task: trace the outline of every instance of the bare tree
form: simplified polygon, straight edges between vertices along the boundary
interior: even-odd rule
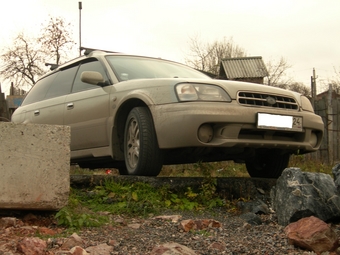
[[[30,85],[34,85],[38,77],[44,73],[42,62],[43,58],[43,54],[39,49],[39,47],[34,47],[35,43],[31,40],[25,37],[24,33],[20,33],[14,40],[12,45],[5,49],[5,53],[1,55],[1,59],[4,64],[0,69],[0,75],[4,77],[4,79],[13,79],[17,81],[17,86]]]
[[[186,58],[186,63],[196,69],[216,75],[220,74],[219,73],[219,69],[220,65],[222,59],[226,58],[239,57],[245,57],[246,55],[245,50],[239,46],[234,43],[232,38],[228,39],[224,37],[222,41],[215,41],[212,43],[203,43],[198,36],[190,37],[190,50],[189,57]]]
[[[311,90],[308,86],[307,88],[303,83],[296,82],[294,82],[288,85],[288,89],[299,93],[310,98],[311,98]]]
[[[16,81],[15,87],[29,86],[33,86],[35,83],[47,70],[45,63],[52,59],[55,59],[55,64],[60,64],[62,52],[65,52],[72,49],[75,44],[72,40],[69,28],[70,24],[68,24],[61,18],[50,18],[49,22],[46,27],[42,29],[41,35],[37,38],[27,38],[22,32],[14,39],[12,44],[3,50],[3,52],[0,56],[2,64],[0,67],[0,74],[5,80]]]
[[[70,26],[71,28],[71,23],[66,23],[64,19],[60,17],[55,17],[57,18],[50,17],[48,24],[42,28],[42,32],[40,38],[39,36],[38,41],[42,46],[47,56],[50,56],[55,59],[55,64],[59,66],[61,59],[61,53],[65,53],[72,50],[75,44],[74,40],[73,42]]]
[[[340,67],[337,69],[335,66],[334,69],[334,74],[335,72],[334,78],[329,82],[333,85],[333,89],[334,87],[337,88],[337,91],[340,91]]]
[[[292,82],[291,78],[287,77],[286,75],[286,71],[291,67],[283,57],[281,57],[279,61],[276,62],[272,61],[268,61],[266,64],[268,75],[265,79],[264,83],[270,86],[278,87],[282,88],[287,89]]]

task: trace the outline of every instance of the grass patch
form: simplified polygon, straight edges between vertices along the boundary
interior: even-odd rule
[[[297,167],[306,172],[323,173],[327,174],[332,175],[332,170],[333,166],[314,159],[310,159],[312,158],[307,154],[308,155],[295,155],[291,156],[289,164],[289,167]]]
[[[151,215],[158,214],[166,210],[185,210],[198,211],[207,210],[223,206],[224,202],[216,192],[216,179],[208,178],[204,180],[199,188],[195,189],[189,187],[175,192],[166,186],[159,188],[155,188],[148,184],[138,182],[133,184],[129,183],[119,183],[107,180],[102,186],[97,186],[92,189],[71,189],[71,193],[68,206],[59,211],[55,216],[59,225],[77,229],[83,227],[96,227],[111,222],[109,215],[120,215],[144,217]]]
[[[244,164],[238,164],[231,161],[223,161],[225,162],[202,163],[164,166],[159,176],[166,177],[204,177],[204,180],[198,188],[187,187],[181,190],[175,192],[166,186],[160,188],[156,188],[144,183],[119,183],[108,180],[101,186],[97,186],[90,189],[71,189],[71,192],[68,206],[60,210],[55,216],[59,225],[63,225],[71,229],[78,229],[84,227],[97,227],[106,224],[113,224],[111,215],[122,215],[136,217],[147,217],[151,215],[158,214],[168,210],[173,211],[179,211],[188,210],[198,212],[218,208],[230,213],[237,213],[237,201],[225,201],[219,197],[216,191],[216,177],[249,177],[246,168]],[[308,155],[293,155],[290,160],[289,167],[297,167],[304,171],[332,174],[332,166],[310,159]],[[107,169],[90,170],[72,166],[71,169],[71,174],[107,174]],[[112,175],[117,175],[118,171],[114,169],[110,169]]]
[[[232,161],[223,161],[221,162],[216,162],[204,163],[200,162],[193,164],[171,165],[167,166],[163,166],[162,170],[159,176],[166,177],[166,176],[171,177],[208,177],[206,176],[213,177],[249,177],[249,175],[244,164],[239,164]]]

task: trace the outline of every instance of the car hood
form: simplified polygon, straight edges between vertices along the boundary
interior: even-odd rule
[[[227,91],[229,95],[232,99],[236,99],[239,91],[243,91],[256,92],[269,94],[278,95],[283,95],[296,98],[300,96],[298,95],[301,95],[295,92],[279,88],[266,85],[253,83],[245,82],[232,81],[222,80],[211,80],[207,83],[217,85],[223,88]]]
[[[285,96],[294,98],[300,103],[300,94],[295,92],[274,87],[266,85],[246,82],[232,81],[227,80],[207,79],[199,79],[177,78],[163,78],[161,79],[140,79],[132,80],[121,82],[114,86],[119,90],[132,90],[136,89],[140,90],[149,89],[157,87],[157,93],[169,91],[169,86],[171,87],[171,91],[175,91],[172,89],[176,84],[185,83],[192,83],[209,84],[219,86],[223,88],[229,95],[233,100],[237,100],[237,95],[239,91],[250,92],[255,92],[268,94]]]

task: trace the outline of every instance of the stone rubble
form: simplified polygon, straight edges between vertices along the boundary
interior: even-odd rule
[[[340,225],[336,222],[332,224],[326,223],[324,218],[335,219],[339,212],[328,208],[313,208],[317,206],[324,206],[324,200],[328,198],[329,206],[338,206],[337,201],[338,194],[334,184],[331,184],[328,177],[321,174],[303,173],[298,169],[290,169],[285,170],[271,193],[272,203],[274,211],[262,199],[238,203],[239,216],[229,215],[224,211],[219,212],[210,218],[197,217],[191,214],[187,215],[163,215],[151,217],[146,219],[138,218],[127,219],[117,215],[113,217],[114,224],[99,228],[83,229],[66,238],[60,235],[65,230],[47,222],[39,225],[39,218],[30,213],[22,219],[11,217],[0,217],[0,255],[83,255],[87,254],[96,255],[142,255],[146,254],[155,255],[229,254],[250,254],[329,255],[340,255],[339,241]],[[307,211],[315,215],[303,214]],[[140,252],[141,247],[148,249]],[[297,210],[294,217],[293,209]],[[298,211],[300,217],[295,216]],[[336,170],[340,171],[340,165]]]
[[[211,228],[221,228],[222,226],[220,222],[211,219],[195,220],[190,219],[188,220],[184,220],[180,222],[179,227],[182,230],[186,232],[193,230],[205,230]]]
[[[323,221],[313,216],[309,217],[303,218],[296,222],[290,224],[285,228],[285,232],[289,241],[289,243],[306,249],[314,252],[318,254],[329,251],[334,251],[339,245],[339,239],[333,229],[327,224]]]
[[[21,252],[26,255],[35,255],[44,254],[45,251],[47,247],[46,241],[36,237],[26,237],[24,238],[18,242],[17,249],[20,253]]]
[[[158,246],[157,246],[151,251],[150,255],[196,255],[196,252],[193,250],[187,247],[177,243],[165,243]]]
[[[79,235],[75,232],[67,238],[61,237],[56,237],[60,231],[46,227],[23,226],[18,219],[12,217],[10,221],[4,220],[11,223],[0,229],[0,255],[17,255],[21,254],[30,255],[83,255],[87,254],[96,255],[129,254],[144,254],[146,253],[138,253],[138,247],[135,248],[135,252],[126,250],[118,251],[122,241],[118,236],[114,239],[107,238],[106,242],[93,240],[89,237],[86,242],[81,236],[90,230],[86,230]],[[284,228],[285,236],[273,236],[276,238],[287,238],[287,249],[294,250],[293,247],[300,247],[315,253],[288,253],[291,254],[311,254],[334,255],[340,254],[339,243],[339,226],[337,231],[330,225],[317,218],[312,216],[290,224]],[[161,215],[145,221],[140,220],[140,229],[146,224],[155,224],[160,226],[169,227],[167,223],[177,225],[178,230],[178,234],[194,232],[206,235],[211,241],[205,243],[210,251],[209,254],[232,254],[224,252],[230,248],[234,241],[228,239],[228,234],[219,236],[220,232],[224,231],[224,227],[222,223],[213,219],[189,219],[178,222],[174,222],[170,219],[177,219],[179,216],[165,215]],[[194,249],[195,245],[188,247],[188,242],[163,242],[161,243],[155,242],[152,250],[146,254],[154,255],[177,255],[208,254],[206,253],[199,253]],[[254,245],[249,238],[249,242],[245,241],[245,246],[239,247],[241,254],[262,254],[260,249],[256,249],[252,252],[251,246]],[[253,225],[244,221],[243,225],[238,228],[237,232],[244,233],[243,239],[247,240],[247,232],[252,231]],[[7,243],[6,237],[12,232],[21,234],[11,243]],[[129,227],[130,223],[118,228],[125,228],[131,232],[137,229]],[[202,238],[198,236],[193,236],[191,243],[194,244],[196,240],[202,242]],[[265,237],[264,234],[264,243],[271,242],[272,236]],[[38,233],[43,236],[42,238],[32,237]],[[30,237],[22,237],[22,232],[25,235],[33,235]],[[262,225],[271,223],[263,221]],[[134,241],[143,241],[139,239]],[[288,248],[290,244],[292,248]]]
[[[340,197],[334,181],[330,175],[322,173],[317,173],[303,172],[298,168],[286,168],[277,180],[275,187],[272,188],[271,193],[272,205],[277,215],[279,224],[285,226],[300,219],[305,217],[314,216],[324,221],[331,221],[340,218]]]

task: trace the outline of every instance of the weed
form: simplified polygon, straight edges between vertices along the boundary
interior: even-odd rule
[[[77,190],[71,189],[68,206],[65,207],[56,213],[55,217],[59,225],[67,226],[72,229],[78,229],[84,227],[93,227],[100,226],[107,222],[107,217],[99,216],[94,213],[86,208],[82,206]]]
[[[194,164],[189,164],[173,165],[163,166],[162,170],[159,176],[180,177],[204,177],[208,176],[213,177],[249,177],[246,169],[244,164],[239,164],[232,161],[223,161],[221,162],[209,162],[211,163],[198,162]]]
[[[61,225],[66,226],[72,229],[79,229],[83,227],[95,227],[103,225],[108,220],[104,217],[99,217],[96,215],[92,213],[91,214],[85,213],[78,213],[75,211],[69,209],[69,208],[65,207],[60,210],[55,216],[56,220],[57,218],[58,225]]]
[[[170,166],[164,166],[160,176],[177,176],[204,177],[202,183],[198,188],[186,187],[185,189],[173,191],[169,186],[165,186],[156,188],[144,183],[118,183],[111,180],[104,182],[102,186],[97,186],[92,189],[72,189],[69,199],[69,204],[58,212],[55,216],[59,224],[74,229],[85,227],[93,227],[102,225],[110,222],[110,214],[119,214],[123,215],[144,217],[149,215],[158,213],[166,209],[175,210],[189,210],[197,212],[223,206],[229,213],[238,213],[237,204],[238,200],[232,201],[225,201],[218,196],[216,191],[217,177],[249,177],[245,165],[229,162],[221,162],[207,163],[199,162],[193,164]],[[321,172],[331,174],[331,166],[311,160],[306,160],[307,155],[293,155],[288,166],[293,167],[299,167],[302,171],[317,172]],[[91,171],[85,169],[82,173],[79,168],[75,168],[72,173],[75,174],[105,174],[105,170]],[[106,216],[102,216],[101,212],[105,212]]]
[[[307,155],[292,155],[290,159],[289,166],[290,167],[297,167],[301,169],[302,171],[311,172],[324,173],[332,175],[332,166],[323,162],[316,160],[311,158],[309,154],[305,154]]]
[[[208,230],[204,229],[202,230],[190,230],[191,233],[202,236],[207,237],[209,237],[213,235],[213,233]]]
[[[119,214],[123,215],[145,217],[151,214],[157,214],[166,209],[175,210],[186,210],[197,211],[209,209],[222,206],[223,202],[216,193],[216,186],[209,178],[209,182],[203,182],[201,186],[196,190],[188,186],[185,190],[175,192],[167,186],[156,188],[148,184],[138,182],[134,183],[118,183],[111,180],[106,181],[102,186],[97,186],[91,190],[83,189],[72,189],[68,206],[60,210],[55,216],[59,225],[63,225],[71,228],[92,227],[99,226],[106,223],[110,223],[110,217],[106,216],[101,216],[101,212],[108,214]]]

